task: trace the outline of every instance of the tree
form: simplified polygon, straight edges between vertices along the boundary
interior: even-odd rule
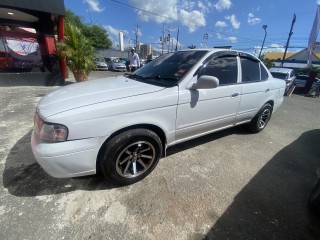
[[[308,68],[304,68],[303,71],[304,71],[310,74],[309,75],[309,76],[305,85],[304,90],[305,93],[308,94],[316,78],[320,71],[320,69],[319,68],[312,65]]]
[[[74,14],[71,10],[67,9],[66,8],[65,15],[65,21],[72,24],[73,25],[81,29],[83,29],[85,25],[83,22],[83,17],[78,16]]]
[[[192,45],[187,47],[190,49],[195,49],[197,47],[193,45]]]
[[[100,49],[108,49],[112,44],[111,40],[108,38],[108,34],[106,30],[95,24],[93,25],[87,26],[87,25],[83,28],[83,32],[86,37],[91,40],[93,47]]]
[[[271,60],[267,58],[265,59],[263,59],[263,61],[265,65],[268,69],[275,66],[274,62]]]
[[[108,49],[112,44],[111,40],[108,38],[108,34],[106,30],[99,26],[95,24],[91,25],[90,24],[86,24],[83,22],[83,18],[78,16],[71,11],[71,10],[67,9],[66,12],[65,18],[65,22],[69,23],[76,27],[80,29],[83,33],[90,41],[92,46],[96,48],[103,48]]]

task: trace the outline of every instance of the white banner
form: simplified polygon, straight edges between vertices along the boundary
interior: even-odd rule
[[[308,58],[307,67],[311,67],[310,66],[312,63],[312,58],[313,50],[315,45],[319,30],[320,26],[320,5],[318,5],[317,8],[316,15],[314,20],[312,29],[309,37],[308,48]]]

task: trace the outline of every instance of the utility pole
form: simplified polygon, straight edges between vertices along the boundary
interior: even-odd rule
[[[208,34],[209,33],[205,33],[203,37],[204,44],[203,45],[204,48],[207,48]]]
[[[168,44],[168,54],[170,50],[170,44],[171,34],[170,36],[172,28],[169,26],[168,27],[168,40],[167,38]]]
[[[177,51],[178,44],[179,34],[179,26],[178,29],[177,35],[176,44],[175,51]]]
[[[283,65],[286,55],[290,40],[292,34],[293,34],[292,30],[295,22],[296,20],[296,14],[294,14],[290,30],[286,46],[285,50],[281,64],[282,68],[283,66]]]
[[[265,34],[261,49],[260,50],[259,57],[258,57],[260,60],[261,55],[264,45],[267,34],[266,28],[267,30],[267,25],[264,25],[262,26],[265,32]]]
[[[137,24],[136,26],[135,33],[136,38],[135,43],[136,52],[138,52],[138,36],[140,32],[140,29],[139,29],[141,26]]]
[[[164,25],[163,23],[162,32],[161,44],[162,46],[162,54],[163,56],[164,46],[165,39],[164,34]]]

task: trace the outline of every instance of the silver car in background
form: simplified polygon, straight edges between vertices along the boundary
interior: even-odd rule
[[[95,62],[95,69],[98,70],[107,71],[108,69],[108,67],[105,61],[102,57],[96,57],[94,58]]]
[[[32,150],[37,161],[48,174],[55,177],[73,177],[94,174],[99,171],[111,182],[122,185],[131,184],[141,180],[152,172],[161,157],[165,156],[167,147],[211,133],[245,123],[251,132],[258,133],[266,127],[272,115],[282,103],[286,85],[284,81],[275,80],[262,62],[251,54],[226,49],[194,49],[165,54],[155,59],[133,73],[106,79],[99,79],[65,86],[43,97],[37,107],[34,121],[35,125],[32,135]]]
[[[127,69],[125,64],[120,58],[112,57],[110,58],[105,58],[106,62],[108,66],[109,70],[114,71],[126,71]]]
[[[294,81],[296,78],[295,74],[293,69],[280,67],[272,67],[274,68],[270,68],[269,70],[274,78],[276,78],[284,80],[286,83],[286,89],[285,94],[286,94],[289,88],[293,85]]]

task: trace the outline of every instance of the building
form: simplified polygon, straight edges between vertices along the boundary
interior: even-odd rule
[[[124,51],[124,36],[122,31],[120,31],[119,34],[119,49],[120,51]]]
[[[269,52],[265,53],[262,57],[264,59],[268,59],[273,61],[278,60],[282,60],[284,53],[285,52]],[[286,58],[287,58],[295,54],[296,53],[292,53],[288,52],[286,54]]]
[[[59,85],[64,83],[65,71],[65,62],[60,62],[57,56],[55,41],[55,29],[56,27],[58,35],[58,40],[62,42],[64,35],[64,19],[65,9],[63,0],[0,0],[0,84],[14,83],[26,85],[34,84],[47,85]]]
[[[140,54],[142,59],[147,59],[148,57],[148,56],[152,55],[152,46],[149,44],[144,44],[140,46]]]
[[[296,53],[286,53],[286,57],[283,63],[283,67],[291,68],[296,69],[302,69],[307,67],[308,55],[308,49],[306,48]],[[269,52],[263,55],[263,59],[268,59],[274,61],[275,66],[281,66],[284,53],[282,52]],[[320,67],[320,54],[319,52],[315,52],[312,56],[312,65],[317,66],[315,67]]]

